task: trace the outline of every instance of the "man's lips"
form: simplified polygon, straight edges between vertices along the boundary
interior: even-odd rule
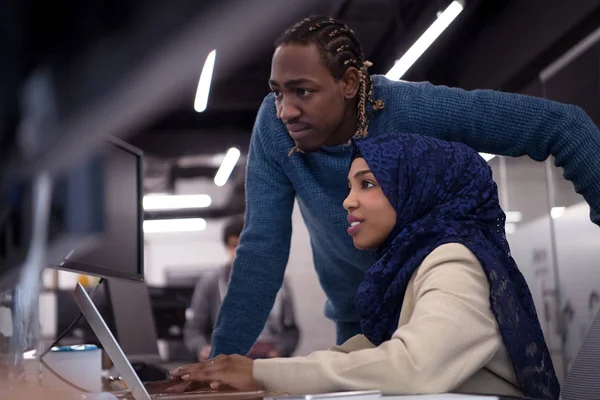
[[[303,124],[287,124],[286,127],[290,135],[293,139],[299,139],[303,138],[307,136],[311,133],[311,129],[310,126]]]

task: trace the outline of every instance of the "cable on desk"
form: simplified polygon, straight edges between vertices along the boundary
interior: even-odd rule
[[[41,353],[39,358],[40,360],[51,351],[51,349],[57,345],[77,324],[81,319],[83,317],[83,313],[80,312],[77,318],[61,333],[45,351]],[[104,282],[104,278],[101,278],[91,291],[90,296],[93,300],[93,295],[100,285]]]
[[[65,378],[57,372],[44,361],[43,357],[49,353],[53,347],[55,347],[76,325],[80,321],[84,314],[80,312],[77,318],[63,331],[45,351],[40,354],[39,360],[42,365],[52,374],[58,379],[70,387],[84,393],[93,393],[85,388],[79,386]],[[105,281],[102,277],[94,287],[90,293],[90,297],[93,298],[93,295],[100,285]]]

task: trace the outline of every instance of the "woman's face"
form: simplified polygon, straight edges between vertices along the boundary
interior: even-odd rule
[[[348,181],[350,192],[343,205],[348,212],[348,219],[349,225],[348,234],[352,236],[355,247],[359,249],[373,249],[381,246],[390,234],[396,223],[396,213],[394,209],[363,158],[356,158],[352,164],[348,176]]]

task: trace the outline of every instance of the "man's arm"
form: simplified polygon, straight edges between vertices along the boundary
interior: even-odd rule
[[[594,123],[581,108],[534,97],[487,90],[468,91],[423,83],[398,82],[400,101],[403,106],[390,110],[395,120],[404,121],[411,133],[431,135],[450,141],[461,142],[481,152],[517,157],[526,155],[539,162],[553,155],[557,166],[564,168],[564,177],[573,182],[576,191],[582,194],[591,207],[591,220],[600,225],[600,134]]]
[[[210,321],[210,317],[209,302],[207,292],[207,286],[206,281],[210,277],[205,277],[196,284],[193,295],[190,307],[193,313],[191,319],[186,322],[184,333],[184,342],[188,350],[197,357],[199,353],[205,346],[209,345],[208,337],[206,337],[206,332],[211,332]]]
[[[265,136],[269,129],[273,129],[274,116],[269,115],[268,107],[273,107],[272,99],[267,97],[261,107],[252,133],[246,176],[246,216],[244,228],[237,251],[227,292],[220,310],[212,340],[213,346],[211,356],[222,354],[246,354],[253,344],[263,328],[282,283],[289,255],[292,228],[291,217],[295,196],[295,192],[281,165],[272,157],[277,154],[272,140]]]

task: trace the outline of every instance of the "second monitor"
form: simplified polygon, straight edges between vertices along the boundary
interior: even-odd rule
[[[83,253],[74,252],[62,263],[56,267],[89,275],[120,278],[143,281],[143,198],[142,175],[142,152],[134,147],[118,139],[112,139],[103,153],[104,193],[104,217],[105,229],[101,244],[90,251]]]

